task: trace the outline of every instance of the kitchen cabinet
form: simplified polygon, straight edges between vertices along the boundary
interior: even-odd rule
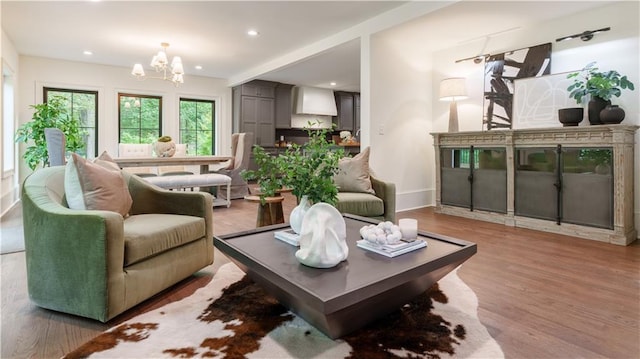
[[[275,140],[275,96],[277,83],[273,82],[255,80],[245,84],[238,86],[233,89],[233,132],[250,132],[254,133],[254,143],[261,146],[274,146]]]
[[[275,125],[276,129],[291,129],[292,109],[292,91],[293,85],[280,83],[275,87]]]
[[[333,116],[333,121],[336,126],[336,130],[341,131],[352,131],[357,130],[355,127],[356,110],[354,92],[335,91],[334,94],[336,102],[337,112],[337,116]],[[358,107],[358,115],[359,113],[359,105]],[[359,102],[359,96],[358,98],[358,104]]]
[[[639,126],[625,125],[598,125],[555,128],[508,130],[477,132],[433,133],[436,156],[436,211],[441,213],[591,239],[621,245],[628,245],[638,237],[634,221],[634,165],[634,135]]]

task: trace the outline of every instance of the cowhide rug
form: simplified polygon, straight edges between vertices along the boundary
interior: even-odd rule
[[[332,340],[286,309],[249,279],[232,263],[222,266],[207,285],[185,299],[138,316],[105,332],[68,354],[65,358],[185,358],[196,357],[241,358],[391,358],[399,357],[418,358],[504,358],[501,349],[477,318],[477,299],[473,291],[453,272],[442,279],[425,293],[392,314],[339,340]]]

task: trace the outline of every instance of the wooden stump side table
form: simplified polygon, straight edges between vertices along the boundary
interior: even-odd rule
[[[261,227],[276,224],[285,223],[284,218],[282,202],[284,201],[284,196],[265,197],[263,204],[258,195],[250,195],[243,198],[251,202],[255,202],[259,204],[256,226]]]

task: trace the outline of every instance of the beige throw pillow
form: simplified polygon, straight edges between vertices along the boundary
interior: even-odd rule
[[[96,163],[91,162],[74,153],[66,165],[65,174],[65,194],[69,208],[81,210],[104,210],[116,212],[125,217],[130,210],[132,203],[132,199],[129,193],[127,184],[120,170],[114,167],[108,161],[96,160]]]
[[[338,187],[339,192],[362,192],[375,194],[371,184],[369,169],[369,146],[357,155],[352,158],[346,157],[339,160],[339,171],[334,177],[334,181]]]

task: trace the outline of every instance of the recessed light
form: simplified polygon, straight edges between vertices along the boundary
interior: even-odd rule
[[[83,53],[85,55],[89,55],[87,56],[92,55],[93,55],[93,52],[89,50],[84,50]]]
[[[335,82],[330,82],[331,87],[332,86],[336,86],[338,84]]]
[[[259,35],[259,32],[253,29],[251,29],[247,31],[247,34],[250,36],[255,36]]]
[[[195,68],[197,70],[202,70],[203,67],[200,65],[196,65]]]

